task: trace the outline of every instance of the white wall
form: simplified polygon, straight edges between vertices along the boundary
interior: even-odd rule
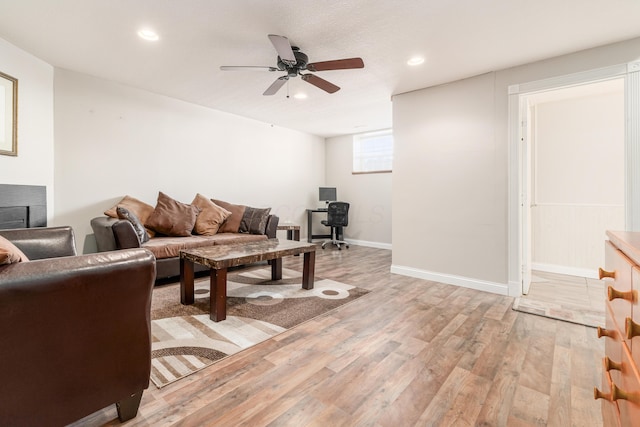
[[[518,224],[510,224],[508,220],[510,186],[516,185],[508,180],[510,168],[518,165],[509,165],[509,109],[508,86],[634,61],[640,57],[640,38],[609,45],[418,91],[393,96],[393,118],[396,149],[394,160],[392,237],[394,245],[392,272],[506,294],[517,278],[508,276],[518,271],[512,265],[517,259],[517,247],[509,250],[509,235],[518,232]]]
[[[391,249],[391,203],[392,173],[366,174],[352,174],[353,166],[353,134],[326,139],[326,186],[336,186],[339,200],[350,202],[349,226],[344,229],[345,239],[356,244],[382,248]]]
[[[96,249],[89,222],[127,194],[154,205],[159,190],[180,201],[190,203],[197,192],[210,197],[256,207],[270,207],[283,220],[304,224],[306,207],[317,204],[317,188],[324,184],[324,139],[195,105],[74,72],[55,69],[55,183],[55,223],[73,225],[79,245],[86,253]]]
[[[606,82],[609,92],[571,97],[559,100],[538,103],[533,106],[533,173],[534,189],[531,216],[533,228],[532,251],[533,269],[569,273],[586,269],[581,275],[597,276],[597,267],[604,264],[603,240],[607,229],[625,229],[624,190],[624,83],[621,78],[613,82]]]
[[[493,74],[487,74],[466,80],[394,97],[393,103],[394,143],[393,218],[393,272],[429,278],[427,274],[449,275],[499,282],[507,261],[503,255],[506,238],[505,181],[505,167],[501,152],[495,143]]]
[[[50,222],[53,214],[54,176],[53,156],[54,150],[53,127],[54,120],[53,107],[53,67],[8,43],[0,38],[0,71],[18,79],[18,157],[0,155],[0,183],[5,184],[36,185],[47,186],[48,218]]]

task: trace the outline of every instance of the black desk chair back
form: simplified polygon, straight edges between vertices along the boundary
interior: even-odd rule
[[[320,221],[323,225],[331,227],[331,240],[322,243],[322,250],[329,243],[336,245],[340,251],[342,249],[341,245],[345,245],[348,249],[349,247],[348,243],[340,239],[342,236],[343,227],[348,226],[348,213],[350,204],[346,202],[330,202],[328,206],[327,215],[327,220]]]

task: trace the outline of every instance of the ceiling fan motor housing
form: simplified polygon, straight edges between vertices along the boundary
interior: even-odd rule
[[[296,64],[292,65],[286,63],[281,60],[280,56],[277,57],[277,64],[279,70],[285,71],[285,69],[290,77],[296,77],[300,71],[306,69],[308,61],[308,56],[300,51],[298,47],[292,47],[293,52],[296,60]]]

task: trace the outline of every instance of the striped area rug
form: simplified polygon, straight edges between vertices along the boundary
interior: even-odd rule
[[[179,283],[155,287],[153,295],[151,315],[152,319],[152,367],[151,380],[159,388],[185,377],[219,360],[270,338],[311,318],[318,316],[368,293],[368,291],[335,281],[316,278],[313,291],[301,289],[301,273],[283,268],[283,280],[270,281],[270,268],[261,267],[257,269],[244,269],[228,276],[227,295],[227,320],[215,323],[209,319],[209,277],[197,279],[195,285],[195,304],[187,306],[180,304]]]

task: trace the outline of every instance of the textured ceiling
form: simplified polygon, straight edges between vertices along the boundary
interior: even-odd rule
[[[0,0],[0,37],[57,67],[80,72],[272,124],[323,136],[347,134],[391,127],[391,95],[639,36],[640,0],[356,0],[347,1],[311,0]],[[315,62],[359,56],[364,59],[365,69],[317,72],[319,76],[341,87],[335,94],[328,94],[297,78],[289,81],[289,94],[304,90],[309,98],[301,100],[286,97],[287,85],[271,98],[261,94],[281,74],[263,71],[232,72],[219,70],[220,65],[251,65],[276,66],[276,52],[267,38],[268,34],[285,35]],[[152,27],[160,34],[161,40],[152,44],[139,39],[135,31],[144,26]],[[423,55],[427,61],[419,67],[408,67],[405,62],[415,54]]]

